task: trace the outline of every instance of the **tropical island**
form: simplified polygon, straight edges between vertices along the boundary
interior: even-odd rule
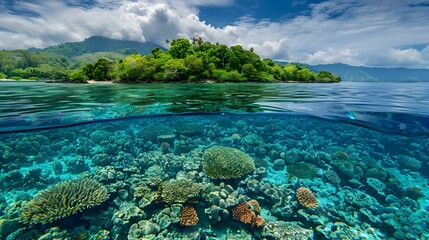
[[[141,54],[132,49],[125,49],[120,52],[107,52],[103,54],[92,55],[84,60],[73,58],[72,53],[81,50],[71,48],[72,45],[64,45],[61,52],[54,50],[40,51],[36,49],[22,50],[6,50],[0,51],[0,79],[58,80],[77,83],[84,83],[89,80],[102,81],[113,81],[119,83],[160,83],[167,82],[171,83],[188,82],[266,82],[320,82],[324,83],[341,82],[341,77],[327,71],[314,72],[304,65],[296,63],[281,64],[269,59],[263,59],[251,49],[247,50],[240,45],[228,47],[226,44],[212,43],[199,37],[190,39],[182,38],[165,41],[171,46],[168,50],[156,45],[148,54]]]

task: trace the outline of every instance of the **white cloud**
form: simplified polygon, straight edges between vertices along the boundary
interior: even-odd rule
[[[381,0],[377,1],[369,0],[330,0],[317,4],[312,4],[310,13],[298,16],[288,20],[276,22],[255,19],[250,16],[244,16],[231,25],[221,28],[214,27],[198,17],[200,6],[229,6],[234,4],[233,0],[143,0],[137,1],[115,0],[98,0],[98,4],[82,7],[76,7],[76,0],[68,0],[72,5],[59,1],[46,1],[38,0],[33,3],[18,1],[15,9],[35,13],[35,16],[19,16],[7,11],[0,12],[0,49],[5,49],[36,47],[44,47],[68,41],[79,41],[94,35],[100,35],[113,38],[143,41],[152,41],[162,44],[168,38],[200,36],[213,42],[225,43],[229,45],[241,44],[246,48],[253,47],[258,54],[272,59],[316,64],[341,62],[356,65],[385,66],[429,67],[429,47],[420,50],[410,47],[429,43],[429,15],[428,0],[409,0],[401,1]]]
[[[337,63],[346,62],[353,65],[360,65],[361,63],[355,60],[358,56],[359,54],[352,51],[353,50],[347,49],[337,50],[331,47],[326,50],[323,51],[321,50],[309,55],[307,59],[307,63],[312,64],[322,64]]]

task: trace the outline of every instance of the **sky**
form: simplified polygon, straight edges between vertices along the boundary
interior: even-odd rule
[[[0,5],[0,49],[26,49],[32,47],[40,48],[68,42],[80,41],[92,36],[101,36],[118,39],[155,42],[166,47],[164,39],[201,37],[205,40],[226,44],[230,46],[239,44],[248,49],[252,47],[261,57],[275,60],[313,64],[343,63],[356,66],[429,68],[429,0],[244,0],[81,0],[1,0]]]

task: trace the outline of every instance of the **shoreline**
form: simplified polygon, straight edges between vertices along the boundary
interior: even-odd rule
[[[104,81],[88,80],[87,83],[90,84],[113,84],[114,82],[113,80],[105,81]]]
[[[85,82],[72,82],[64,80],[33,80],[23,79],[19,80],[7,79],[0,79],[0,82],[37,82],[54,83],[89,84],[229,84],[227,83],[236,84],[264,84],[287,83],[303,83],[307,84],[316,83],[326,84],[333,83],[341,83],[339,82],[313,81],[274,81],[270,82],[252,81],[247,81],[243,82],[237,81],[227,81],[205,80],[192,82],[190,81],[186,81],[170,82],[166,81],[162,82],[118,82],[114,80],[100,81],[93,80],[89,80]]]

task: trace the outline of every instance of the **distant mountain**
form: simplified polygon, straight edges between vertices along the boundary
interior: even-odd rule
[[[307,66],[312,70],[318,72],[323,70],[335,73],[341,77],[342,81],[391,81],[395,81],[399,82],[402,81],[406,82],[421,81],[429,81],[429,69],[420,69],[398,68],[384,68],[364,67],[360,67],[352,66],[344,64],[336,63],[338,64],[312,65]]]
[[[81,42],[71,42],[49,47],[43,49],[39,49],[35,48],[28,49],[29,51],[38,52],[42,51],[43,52],[62,55],[71,58],[85,54],[88,54],[100,52],[115,52],[127,55],[132,53],[149,54],[153,48],[157,48],[164,49],[163,47],[154,43],[146,43],[134,41],[124,40],[118,40],[97,36],[92,37],[88,38]]]

